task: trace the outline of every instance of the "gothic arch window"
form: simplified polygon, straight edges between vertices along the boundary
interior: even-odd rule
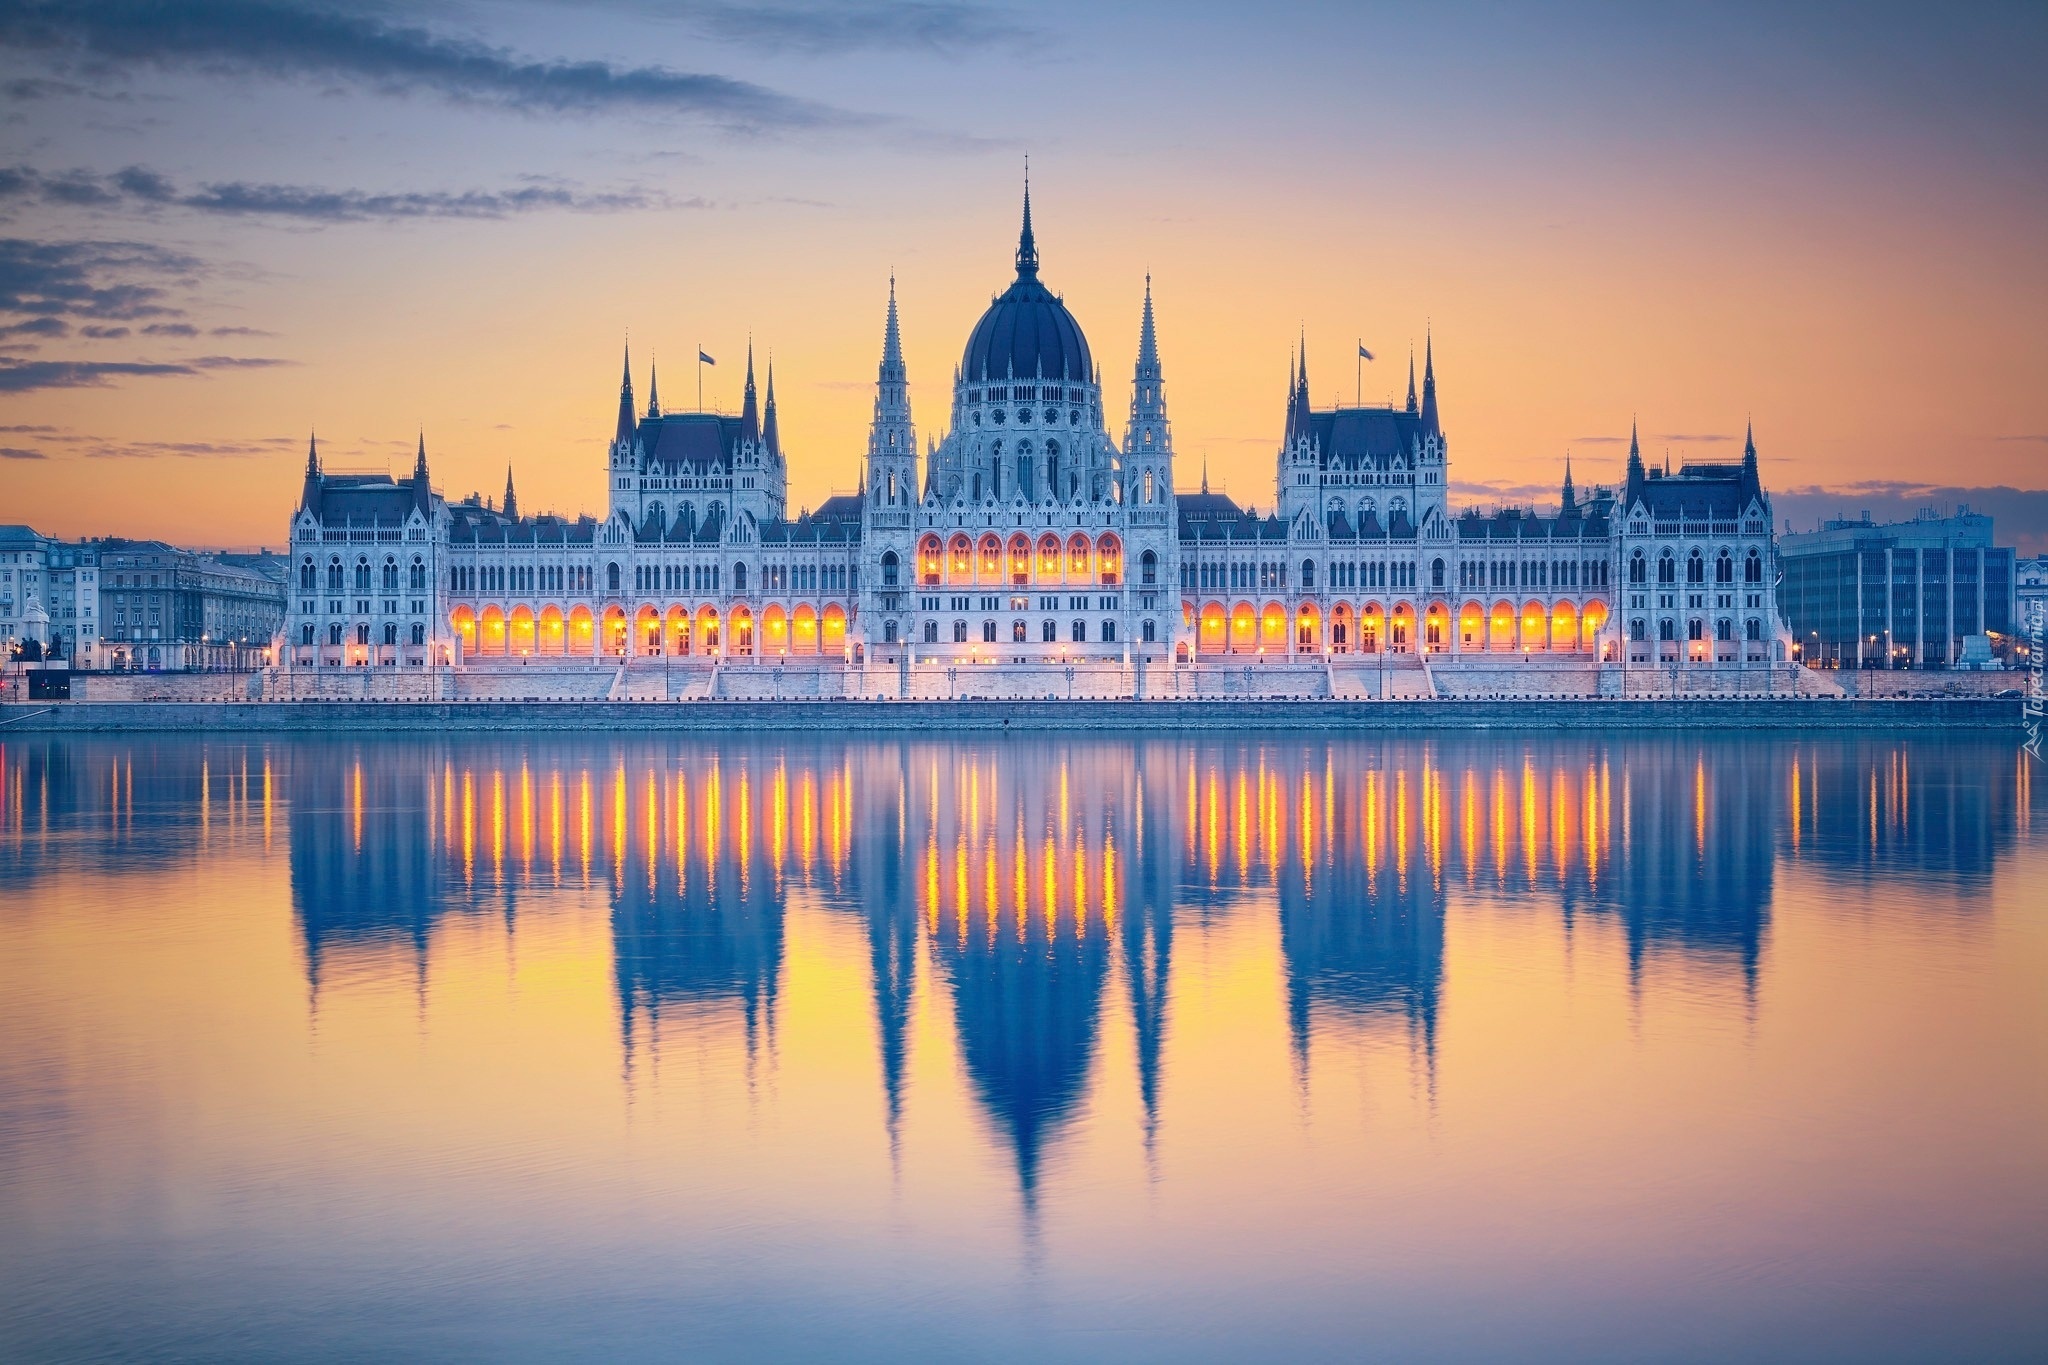
[[[1440,589],[1445,586],[1445,562],[1440,558],[1435,558],[1432,563],[1431,575],[1433,588]]]
[[[425,645],[425,627],[423,623],[414,623],[411,628],[411,643],[415,646]]]
[[[1751,617],[1746,621],[1746,638],[1751,641],[1760,641],[1762,637],[1761,622],[1758,618]]]
[[[747,591],[747,581],[748,567],[745,562],[736,562],[733,567],[732,579],[734,592],[743,593]]]
[[[302,592],[311,593],[316,590],[317,575],[313,559],[309,556],[302,561],[299,577],[299,587]]]
[[[897,621],[889,620],[884,623],[884,644],[893,644],[897,642],[898,636],[898,630]]]
[[[953,643],[966,643],[967,639],[968,625],[964,620],[954,621],[953,628]]]
[[[409,590],[416,593],[425,591],[426,584],[425,569],[422,558],[416,555],[412,559],[409,572]]]
[[[1676,581],[1676,561],[1671,551],[1667,549],[1660,553],[1658,565],[1658,582],[1663,585],[1674,585]]]
[[[1716,622],[1716,639],[1720,641],[1733,641],[1733,621],[1729,618],[1723,617]]]
[[[354,586],[357,593],[368,594],[371,590],[371,574],[369,562],[365,556],[358,560],[354,573]]]
[[[1724,548],[1718,554],[1715,566],[1715,579],[1718,584],[1732,584],[1734,580],[1734,563],[1730,552]]]
[[[884,553],[881,559],[882,588],[897,588],[900,563],[899,557],[893,549]]]
[[[1687,564],[1687,581],[1689,585],[1703,585],[1705,581],[1705,561],[1699,549],[1694,549],[1689,554]]]
[[[382,591],[388,594],[396,594],[399,590],[399,572],[396,560],[388,556],[382,567],[381,575]]]
[[[1641,550],[1636,550],[1631,554],[1628,573],[1628,579],[1631,584],[1643,584],[1647,582],[1647,562]]]
[[[1315,587],[1315,562],[1311,559],[1303,559],[1300,568],[1300,587],[1305,591],[1313,591]]]
[[[1155,479],[1153,471],[1148,469],[1144,472],[1142,482],[1142,495],[1144,503],[1151,504],[1156,500],[1155,491]]]
[[[1155,551],[1147,549],[1140,556],[1140,578],[1141,586],[1151,587],[1156,585],[1158,561]]]
[[[1751,584],[1760,584],[1762,580],[1762,559],[1757,549],[1751,549],[1746,557],[1745,566],[1745,582]]]
[[[615,594],[621,591],[621,566],[614,561],[607,564],[607,588],[609,592]]]
[[[1675,640],[1675,624],[1671,618],[1664,618],[1659,621],[1659,640],[1667,642]]]
[[[1640,618],[1631,619],[1629,629],[1631,642],[1643,642],[1646,637],[1646,623]]]

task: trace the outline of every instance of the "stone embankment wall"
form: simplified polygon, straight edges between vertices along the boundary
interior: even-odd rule
[[[0,737],[28,732],[138,731],[324,733],[494,731],[523,732],[915,732],[1134,731],[1157,734],[1179,731],[1401,731],[1535,728],[1596,730],[1703,729],[1776,731],[1954,729],[2019,731],[2020,705],[2005,699],[1881,700],[1782,697],[1773,699],[1555,699],[1531,701],[1279,701],[1243,699],[1131,701],[781,701],[379,702],[85,702],[0,704]]]

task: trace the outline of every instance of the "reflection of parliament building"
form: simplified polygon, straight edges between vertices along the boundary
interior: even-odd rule
[[[293,598],[280,658],[291,672],[370,669],[363,677],[458,679],[519,671],[535,691],[578,694],[569,675],[604,676],[611,696],[763,695],[770,665],[778,695],[1169,694],[1212,690],[1340,691],[1391,671],[1535,658],[1599,677],[1606,670],[1742,670],[1783,658],[1771,510],[1751,441],[1739,463],[1649,468],[1632,440],[1624,482],[1580,491],[1566,468],[1556,513],[1453,511],[1432,348],[1401,405],[1313,407],[1305,349],[1296,357],[1282,407],[1272,506],[1260,514],[1207,487],[1184,489],[1177,471],[1148,280],[1127,418],[1117,439],[1100,367],[1077,320],[1041,278],[1027,189],[1013,279],[972,328],[953,377],[942,437],[919,448],[892,286],[860,489],[792,515],[772,367],[759,393],[750,352],[741,413],[666,410],[651,376],[643,409],[626,370],[605,459],[609,511],[603,519],[522,515],[509,470],[502,502],[448,501],[432,489],[424,440],[408,478],[327,471],[312,451],[291,526]]]
[[[412,980],[430,994],[436,937],[445,921],[501,917],[507,930],[560,889],[598,889],[609,901],[617,1018],[627,1061],[680,1030],[733,1027],[752,1049],[776,1036],[793,902],[857,922],[867,961],[883,1123],[893,1136],[905,1117],[917,1001],[947,1020],[974,1100],[1030,1196],[1099,1082],[1107,1029],[1128,1027],[1147,1141],[1167,1107],[1176,950],[1232,915],[1277,915],[1281,1004],[1296,1066],[1354,1040],[1388,1040],[1434,1067],[1458,905],[1525,901],[1620,936],[1632,980],[1668,960],[1749,1000],[1766,956],[1778,859],[1795,858],[1839,878],[1936,874],[1966,887],[1988,877],[2026,815],[2024,786],[1980,782],[1982,754],[1910,746],[1784,748],[1653,736],[1592,748],[1570,741],[1399,743],[1064,743],[1027,755],[998,744],[727,745],[684,767],[657,746],[468,748],[295,751],[287,780],[292,898],[314,994],[367,978]],[[12,760],[5,810],[19,813],[25,784],[49,776]],[[245,777],[239,819],[269,819],[270,796],[252,800]],[[97,795],[109,782],[89,761],[71,779]]]

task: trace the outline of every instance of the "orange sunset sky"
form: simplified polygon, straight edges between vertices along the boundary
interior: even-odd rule
[[[764,370],[771,349],[796,505],[856,485],[891,271],[896,275],[919,432],[941,434],[952,368],[975,317],[1011,275],[1022,165],[1028,153],[1044,278],[1074,309],[1121,404],[1132,363],[1145,274],[1152,273],[1182,488],[1209,477],[1243,501],[1269,506],[1290,349],[1305,331],[1315,403],[1353,400],[1359,340],[1366,400],[1400,397],[1409,349],[1431,329],[1458,499],[1553,501],[1567,451],[1581,485],[1618,477],[1633,417],[1650,458],[1732,458],[1750,419],[1781,519],[1967,503],[1996,515],[2000,540],[2048,553],[2048,252],[2048,11],[2039,6],[1627,9],[1621,7],[971,4],[355,3],[7,3],[0,12],[0,518],[63,536],[118,534],[233,547],[280,543],[312,430],[333,467],[406,467],[421,429],[444,491],[498,493],[512,465],[524,508],[599,512],[623,338],[630,329],[639,401],[653,358],[668,408],[694,404],[698,346],[707,405],[736,405],[750,335]]]

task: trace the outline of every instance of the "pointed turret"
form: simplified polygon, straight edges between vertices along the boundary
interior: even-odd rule
[[[1567,453],[1561,496],[1561,517],[1568,518],[1576,516],[1577,511],[1574,486],[1571,469],[1570,455]]]
[[[1139,462],[1150,468],[1157,498],[1161,481],[1170,485],[1169,455],[1170,440],[1149,272],[1146,279],[1139,346],[1134,372],[1131,415],[1124,446],[1125,460]],[[1134,469],[1134,497],[1142,497],[1143,474]]]
[[[1626,476],[1627,485],[1629,490],[1628,500],[1633,503],[1635,491],[1646,478],[1646,472],[1640,449],[1636,422],[1632,418],[1630,443]]]
[[[1411,340],[1408,374],[1408,384],[1406,400],[1406,411],[1412,415],[1418,413],[1418,404],[1414,360]]]
[[[321,502],[322,480],[317,451],[317,435],[309,435],[309,446],[302,490],[301,508],[318,515]]]
[[[1758,459],[1753,436],[1753,420],[1746,429],[1744,454],[1742,465],[1743,476],[1748,490],[1754,493],[1760,486]]]
[[[917,451],[909,401],[894,277],[892,275],[867,458],[862,481],[879,503],[904,508],[915,499]]]
[[[1016,267],[1019,278],[1035,278],[1038,271],[1039,263],[1032,223],[1027,160],[1025,176],[1021,230],[1016,258]]]
[[[518,516],[516,495],[514,484],[512,468],[508,462],[503,504],[503,513],[507,518],[516,520]]]
[[[411,481],[414,506],[423,515],[429,512],[431,505],[431,492],[423,429],[420,434],[415,463]]]
[[[768,365],[763,422],[763,443],[770,458],[779,461],[781,456],[773,373],[772,354]]]
[[[635,427],[635,420],[630,371],[630,348],[628,344],[624,356],[622,382],[614,443],[622,449],[630,449]]]
[[[1438,402],[1433,370],[1433,335],[1426,333],[1425,360],[1421,414],[1422,425],[1427,432],[1435,434],[1440,433]]]
[[[1305,328],[1298,347],[1299,367],[1291,370],[1292,376],[1287,425],[1287,442],[1290,446],[1298,439],[1308,438],[1312,429],[1306,361]]]
[[[646,416],[650,419],[658,419],[663,415],[658,396],[658,372],[652,356],[650,356],[650,395]]]
[[[757,443],[760,438],[760,425],[754,369],[752,344],[749,340],[743,404],[741,419],[741,439],[749,443]]]

